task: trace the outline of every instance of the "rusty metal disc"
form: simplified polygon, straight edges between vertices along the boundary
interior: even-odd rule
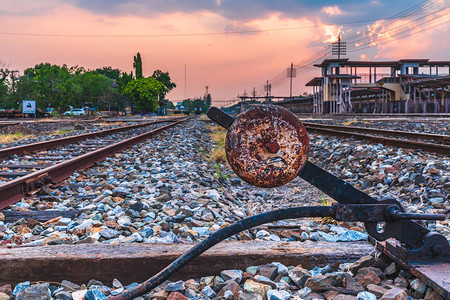
[[[275,187],[283,185],[294,179],[306,161],[309,150],[309,141],[306,129],[298,118],[290,111],[279,106],[267,105],[262,105],[248,109],[239,115],[228,130],[225,146],[227,159],[234,172],[242,179],[250,184],[260,187]]]

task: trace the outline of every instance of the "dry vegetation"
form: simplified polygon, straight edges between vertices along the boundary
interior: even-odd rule
[[[219,126],[207,126],[210,131],[210,136],[212,140],[216,143],[216,145],[211,155],[211,159],[217,163],[222,164],[226,164],[227,162],[225,150],[225,140],[227,132],[227,131]]]
[[[31,136],[32,135],[24,135],[24,134],[20,132],[16,132],[12,134],[4,134],[0,135],[0,143],[2,144],[11,143],[11,142],[27,138]]]

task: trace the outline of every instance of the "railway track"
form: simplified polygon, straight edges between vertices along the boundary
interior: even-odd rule
[[[75,171],[87,168],[102,160],[106,157],[143,141],[164,130],[188,120],[190,118],[180,118],[176,119],[166,119],[154,122],[137,124],[59,139],[13,147],[0,150],[0,159],[25,154],[20,160],[27,162],[18,164],[2,162],[0,177],[4,179],[0,187],[0,210],[16,202],[46,184],[51,183],[56,183],[66,178]],[[162,123],[169,123],[167,126]],[[49,148],[57,148],[52,150]]]
[[[23,247],[15,247],[11,249],[0,249],[3,262],[0,266],[0,279],[16,283],[28,280],[40,280],[44,277],[49,281],[60,281],[68,276],[68,270],[73,281],[80,283],[86,283],[89,279],[94,278],[107,282],[116,277],[126,284],[136,281],[141,282],[151,275],[155,274],[186,251],[190,252],[198,246],[184,245],[152,245],[135,243],[130,245],[103,245],[99,244],[89,245],[72,245],[48,246],[31,248]],[[170,279],[186,279],[190,276],[195,277],[216,274],[225,269],[245,269],[245,267],[277,261],[293,266],[300,262],[304,268],[311,268],[320,264],[333,264],[340,263],[369,254],[374,249],[367,243],[334,243],[274,242],[240,241],[238,242],[227,242],[210,250],[195,260]],[[371,199],[360,194],[355,197],[346,185],[343,192],[335,190],[338,200],[349,199]],[[84,159],[82,155],[74,164],[82,164],[95,158]],[[437,289],[445,285],[441,283],[426,282]],[[448,296],[448,292],[441,288],[440,292],[444,297]],[[325,176],[323,186],[327,185],[332,186]],[[430,274],[429,270],[422,270],[418,274]],[[132,295],[124,295],[121,299],[131,299]],[[58,172],[51,176],[57,178]],[[158,207],[166,204],[156,203]],[[339,291],[350,292],[344,288]],[[300,176],[311,176],[311,174],[304,174]],[[409,268],[409,264],[405,264],[405,268]],[[445,269],[441,277],[446,275]],[[394,255],[393,260],[399,259]],[[422,278],[427,279],[428,275]]]
[[[450,136],[424,133],[419,133],[404,131],[399,131],[369,128],[349,126],[341,126],[337,125],[321,124],[305,122],[304,125],[307,130],[323,134],[344,137],[352,137],[359,140],[368,141],[372,143],[381,144],[388,146],[398,147],[410,149],[419,149],[425,151],[443,155],[450,155]],[[402,137],[400,138],[393,138],[395,137]]]

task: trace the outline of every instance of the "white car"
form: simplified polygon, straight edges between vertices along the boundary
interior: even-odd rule
[[[67,111],[62,115],[80,116],[80,115],[84,116],[86,115],[86,111],[85,113],[84,109],[72,109],[71,111]]]

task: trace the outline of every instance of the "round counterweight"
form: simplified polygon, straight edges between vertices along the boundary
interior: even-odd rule
[[[250,184],[260,187],[275,187],[283,185],[294,179],[306,161],[309,150],[309,139],[305,128],[299,119],[290,111],[282,107],[269,105],[261,105],[250,109],[239,115],[228,130],[225,147],[228,161],[234,172],[242,179]]]

